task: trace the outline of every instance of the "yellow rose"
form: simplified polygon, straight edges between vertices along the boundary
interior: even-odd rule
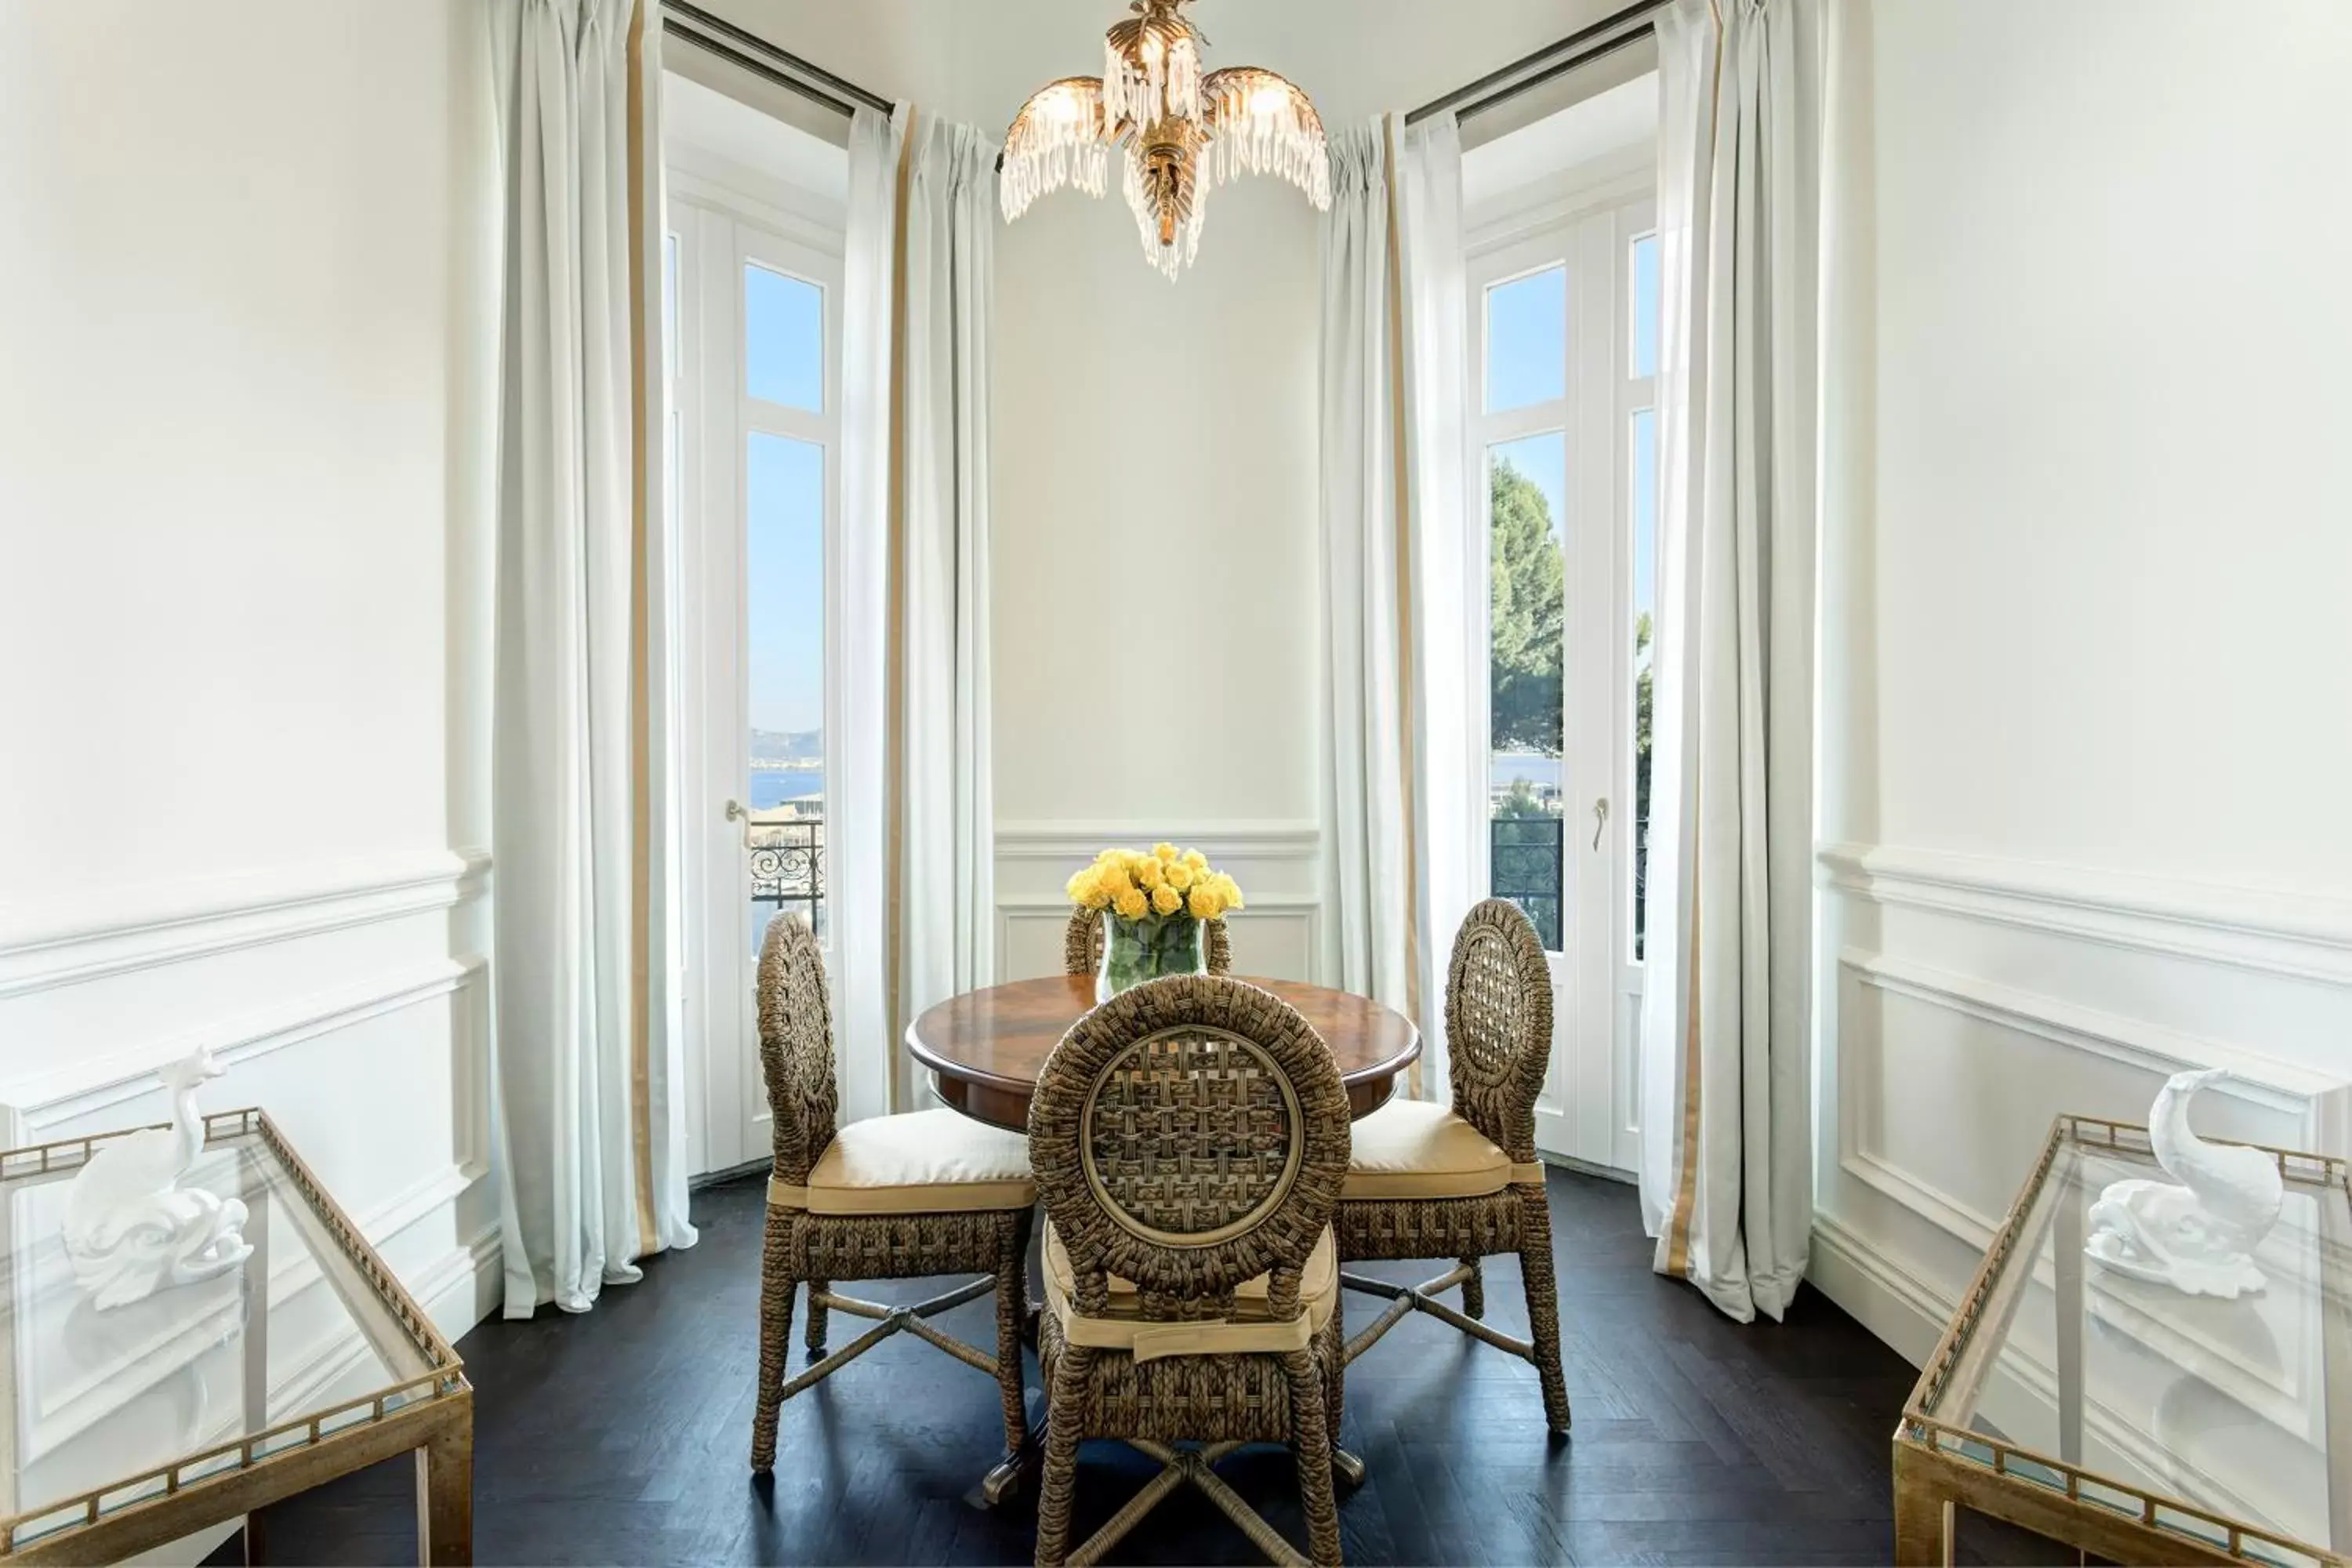
[[[1209,864],[1204,855],[1196,849],[1185,851],[1181,858],[1184,864],[1197,871],[1206,870]]]
[[[1181,892],[1189,890],[1202,879],[1193,868],[1179,861],[1166,868],[1164,875],[1169,884]]]
[[[1120,918],[1130,921],[1143,919],[1150,908],[1145,893],[1130,885],[1116,894],[1112,901],[1112,908]]]
[[[1198,884],[1192,889],[1188,898],[1189,911],[1194,918],[1205,920],[1217,918],[1223,911],[1223,903],[1213,889],[1205,884]]]
[[[1183,903],[1182,896],[1172,887],[1163,882],[1153,889],[1150,901],[1154,910],[1162,916],[1174,914]]]
[[[1146,889],[1159,889],[1167,879],[1167,871],[1157,858],[1144,858],[1136,868],[1136,880]]]
[[[1152,854],[1163,863],[1176,861],[1179,858],[1178,851],[1172,844],[1163,842],[1154,845]]]
[[[1237,884],[1228,874],[1216,873],[1212,879],[1218,894],[1227,909],[1238,910],[1245,907],[1242,892]]]

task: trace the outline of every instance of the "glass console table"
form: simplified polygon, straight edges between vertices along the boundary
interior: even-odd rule
[[[2084,1258],[2087,1211],[2111,1182],[2162,1176],[2141,1126],[2062,1116],[1906,1405],[1893,1443],[1896,1562],[1948,1563],[1958,1510],[1982,1511],[2116,1563],[2344,1564],[2352,1552],[2352,1194],[2346,1161],[2273,1150],[2287,1189],[2282,1217],[2255,1254],[2268,1286],[2234,1300],[2189,1296],[2103,1268]]]
[[[263,1506],[407,1450],[416,1453],[420,1562],[471,1562],[472,1393],[457,1357],[268,1118],[252,1109],[205,1117],[205,1149],[182,1184],[244,1201],[252,1255],[231,1271],[101,1311],[76,1284],[60,1234],[71,1174],[120,1133],[0,1152],[0,1562],[109,1562],[247,1514],[249,1550],[257,1560]]]

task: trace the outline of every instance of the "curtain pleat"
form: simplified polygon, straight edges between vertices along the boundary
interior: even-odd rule
[[[903,284],[900,615],[903,764],[898,936],[900,944],[898,1023],[942,999],[991,984],[993,978],[994,902],[990,681],[989,376],[997,199],[994,145],[973,128],[923,116],[910,132],[901,210]]]
[[[1326,879],[1333,921],[1325,958],[1341,985],[1406,1012],[1423,1032],[1419,1089],[1442,1099],[1447,1083],[1443,1009],[1444,967],[1453,932],[1475,900],[1479,802],[1472,789],[1471,683],[1484,665],[1470,662],[1465,593],[1475,542],[1462,483],[1463,399],[1467,388],[1459,136],[1452,115],[1407,129],[1391,118],[1331,138],[1333,203],[1323,223],[1319,458],[1329,714],[1323,784],[1331,825]]]
[[[886,714],[890,556],[894,278],[898,238],[897,179],[901,138],[893,117],[862,106],[853,114],[848,146],[843,331],[842,510],[839,546],[842,667],[829,675],[840,688],[844,733],[829,740],[828,835],[826,876],[840,1093],[845,1120],[888,1111],[896,1053],[886,977],[889,901],[887,895],[887,775],[891,748]]]
[[[1688,1279],[1731,1317],[1780,1316],[1802,1276],[1810,1247],[1812,794],[1820,93],[1825,19],[1816,0],[1673,0],[1659,17],[1661,123],[1660,605],[1641,1100],[1643,1207],[1660,1272]]]
[[[632,179],[630,148],[632,0],[504,0],[490,13],[505,170],[505,229],[493,714],[493,1107],[508,1316],[526,1316],[545,1301],[584,1311],[605,1283],[635,1279],[638,1257],[692,1241],[671,1099],[677,1042],[650,966],[667,963],[668,946],[651,928],[667,915],[656,792],[644,731],[657,711],[636,699],[656,676],[636,616],[659,584],[636,447],[638,293],[633,294]]]

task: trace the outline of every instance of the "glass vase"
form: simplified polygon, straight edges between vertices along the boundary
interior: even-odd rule
[[[1096,992],[1098,1004],[1144,982],[1170,974],[1206,973],[1207,949],[1199,921],[1186,913],[1129,920],[1108,912],[1103,915],[1105,938]]]

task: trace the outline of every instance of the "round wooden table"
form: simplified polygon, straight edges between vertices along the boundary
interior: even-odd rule
[[[1025,1133],[1031,1096],[1046,1057],[1068,1028],[1096,1005],[1096,977],[1090,974],[1015,981],[957,996],[925,1011],[907,1027],[905,1041],[909,1053],[934,1074],[938,1095],[948,1106],[992,1125]],[[1290,981],[1254,978],[1247,981],[1296,1007],[1329,1047],[1349,1099],[1351,1116],[1359,1119],[1388,1101],[1398,1078],[1422,1053],[1417,1027],[1400,1013],[1362,996]]]

